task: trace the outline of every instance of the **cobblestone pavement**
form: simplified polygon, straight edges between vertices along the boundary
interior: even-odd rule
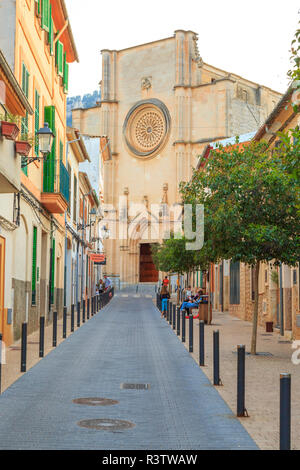
[[[292,390],[291,394],[292,406],[291,449],[300,449],[300,435],[299,431],[300,413],[300,365],[292,364],[291,357],[294,351],[291,341],[281,337],[277,331],[267,334],[264,328],[258,326],[257,347],[257,353],[263,353],[256,356],[246,355],[246,396],[245,404],[249,414],[249,418],[241,418],[240,421],[257,444],[261,450],[274,450],[279,449],[279,381],[280,373],[286,372],[292,374]],[[237,358],[236,351],[238,343],[246,345],[246,351],[250,351],[252,324],[229,315],[228,313],[214,312],[212,325],[205,327],[205,367],[200,368],[212,382],[213,378],[213,330],[219,330],[220,336],[220,375],[224,385],[217,389],[234,414],[236,413],[237,379]],[[191,355],[199,364],[199,321],[194,319],[194,351]],[[189,330],[186,322],[186,340],[185,347],[188,348]]]
[[[164,320],[147,295],[137,297],[130,293],[119,293],[107,307],[91,319],[7,389],[0,398],[0,449],[143,449],[147,450],[156,449],[174,450],[181,449],[257,449],[256,445],[242,425],[235,417],[227,405]],[[110,428],[103,430],[80,427],[77,422],[96,419],[130,421],[134,426],[127,429]],[[108,398],[119,402],[109,406],[91,406],[73,403],[73,399],[90,397]],[[149,389],[125,389],[120,385],[125,384],[150,384]],[[115,423],[110,421],[102,423],[106,427]]]

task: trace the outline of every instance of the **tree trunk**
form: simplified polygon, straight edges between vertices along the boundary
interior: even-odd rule
[[[251,354],[255,355],[256,353],[257,332],[258,318],[258,309],[259,287],[259,277],[260,263],[259,260],[256,264],[255,269],[254,288],[255,286],[255,299],[254,304],[253,321],[252,336],[251,345]]]
[[[181,304],[180,303],[180,285],[179,281],[180,275],[181,274],[177,273],[177,305]]]
[[[208,272],[207,280],[208,288],[208,318],[207,323],[210,325],[212,321],[211,314],[211,265],[209,265]]]

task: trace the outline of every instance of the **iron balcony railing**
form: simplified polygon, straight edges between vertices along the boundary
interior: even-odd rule
[[[44,162],[43,188],[43,192],[48,193],[60,193],[64,198],[69,205],[69,193],[70,179],[69,174],[66,168],[61,160],[58,162],[47,158]]]

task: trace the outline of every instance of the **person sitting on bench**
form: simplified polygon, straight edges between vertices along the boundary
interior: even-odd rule
[[[199,289],[197,298],[196,298],[192,301],[183,302],[180,308],[181,311],[186,310],[189,315],[189,313],[190,309],[194,308],[198,308],[200,303],[202,299],[202,289],[200,295],[200,291]]]

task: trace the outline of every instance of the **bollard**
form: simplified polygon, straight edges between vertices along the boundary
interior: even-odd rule
[[[172,319],[173,305],[171,301],[169,303],[169,324],[172,325]]]
[[[3,337],[1,333],[0,336],[0,396],[2,392],[2,339]]]
[[[177,336],[180,336],[180,307],[177,307]]]
[[[285,373],[281,373],[280,376],[280,450],[290,450],[291,446],[291,374]]]
[[[95,297],[93,296],[91,300],[91,316],[95,315],[94,314],[94,303]]]
[[[63,339],[66,339],[67,335],[67,307],[64,307],[63,312]]]
[[[80,327],[80,302],[77,302],[77,327]]]
[[[87,320],[91,319],[90,318],[90,300],[88,297],[87,302]]]
[[[201,320],[199,324],[199,364],[200,366],[204,366],[205,364],[204,343],[204,326],[205,324],[203,320]]]
[[[57,345],[57,312],[53,312],[53,343],[53,347],[56,347]]]
[[[82,322],[85,323],[85,315],[86,303],[85,299],[83,299],[82,304]]]
[[[173,323],[172,327],[173,325],[173,330],[177,329],[176,328],[176,306],[177,305],[173,304]]]
[[[221,382],[219,368],[220,367],[219,360],[219,330],[217,330],[213,332],[213,369],[214,385],[217,386],[221,385]]]
[[[185,343],[185,334],[186,320],[185,316],[186,314],[185,310],[182,310],[182,342]]]
[[[193,315],[190,315],[189,318],[189,352],[193,352]]]
[[[71,309],[71,332],[74,332],[74,314],[75,306],[76,305],[72,304]]]
[[[26,372],[26,368],[27,350],[27,323],[23,323],[22,326],[21,346],[21,372]]]
[[[245,407],[245,345],[238,345],[237,348],[237,417],[243,417],[248,416],[247,411]]]
[[[167,298],[167,310],[166,319],[168,323],[169,320],[169,304],[170,302]]]
[[[42,358],[44,357],[44,347],[45,329],[45,317],[40,317],[40,330],[39,347],[39,357]]]

